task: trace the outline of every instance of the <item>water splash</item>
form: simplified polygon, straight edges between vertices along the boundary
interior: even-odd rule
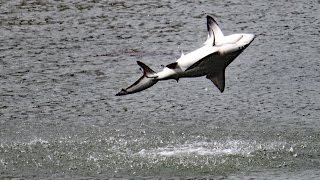
[[[151,149],[143,149],[137,153],[142,157],[155,156],[167,156],[165,157],[180,156],[200,155],[207,156],[214,156],[235,155],[250,156],[253,152],[261,150],[268,150],[275,149],[284,145],[284,143],[278,142],[273,142],[261,144],[254,141],[232,140],[229,140],[221,142],[220,141],[214,142],[205,142],[205,141],[186,143],[182,144],[172,145]]]

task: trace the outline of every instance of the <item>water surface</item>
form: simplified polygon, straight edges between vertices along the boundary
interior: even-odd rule
[[[108,1],[96,0],[90,1],[14,0],[0,1],[0,177],[37,179],[56,178],[108,178],[116,177],[157,178],[161,177],[255,179],[267,178],[274,179],[316,179],[320,177],[320,94],[319,31],[319,1],[223,1]],[[173,62],[180,57],[181,51],[187,53],[201,47],[206,38],[206,14],[214,15],[225,34],[238,33],[254,33],[258,37],[226,70],[226,90],[222,94],[207,78],[181,79],[178,84],[174,81],[164,81],[141,93],[120,97],[114,96],[120,89],[129,85],[142,76],[136,61],[144,62],[157,71],[161,70],[161,65]]]

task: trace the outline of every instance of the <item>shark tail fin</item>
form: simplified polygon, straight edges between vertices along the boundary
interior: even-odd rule
[[[154,74],[157,72],[154,71],[148,66],[142,62],[141,61],[137,61],[137,63],[143,70],[143,74],[148,77],[152,77],[153,76],[154,78]]]
[[[121,89],[121,91],[116,94],[116,96],[120,96],[134,93],[142,91],[152,86],[158,82],[157,75],[156,77],[156,72],[154,71],[149,67],[145,64],[139,61],[137,61],[137,63],[143,70],[143,75],[134,83],[127,88],[125,89]]]

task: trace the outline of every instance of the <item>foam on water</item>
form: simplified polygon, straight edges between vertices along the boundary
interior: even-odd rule
[[[239,140],[230,140],[223,142],[194,142],[182,144],[172,145],[146,150],[148,149],[144,149],[138,152],[139,155],[143,157],[150,156],[165,156],[169,157],[174,156],[192,156],[197,155],[212,156],[235,155],[250,156],[254,152],[260,150],[269,150],[274,149],[280,147],[284,147],[285,143],[279,142],[275,142],[260,144],[256,142],[247,141]]]

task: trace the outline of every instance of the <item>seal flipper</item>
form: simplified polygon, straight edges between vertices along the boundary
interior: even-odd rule
[[[220,71],[219,73],[215,74],[208,74],[206,77],[206,78],[211,80],[215,86],[219,89],[221,93],[224,91],[225,83],[225,70]]]

